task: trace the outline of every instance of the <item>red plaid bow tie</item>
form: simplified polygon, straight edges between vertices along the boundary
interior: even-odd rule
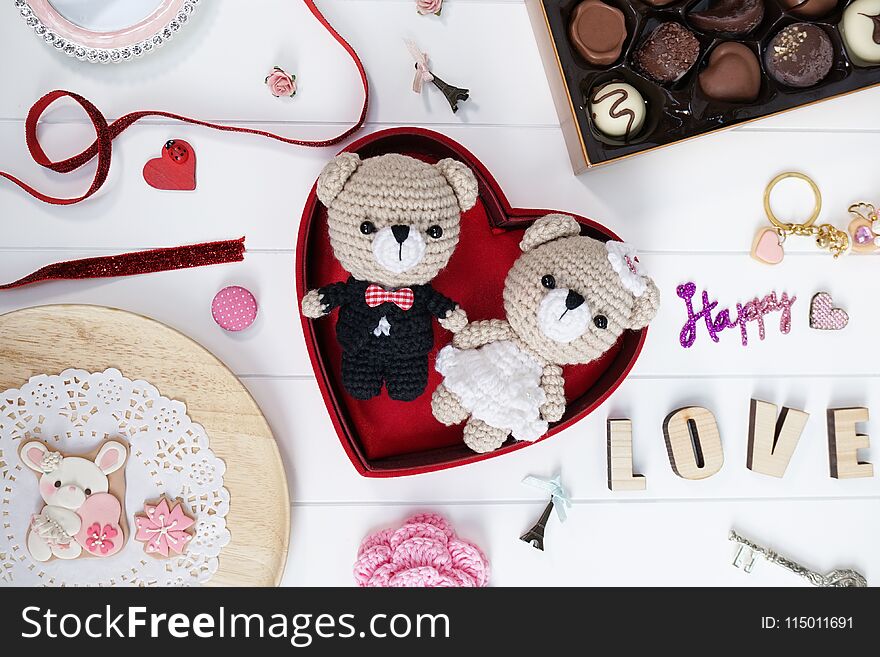
[[[388,291],[376,284],[370,284],[366,290],[365,295],[365,302],[371,308],[376,307],[386,302],[393,303],[405,311],[410,309],[414,302],[414,291],[410,288],[402,288],[392,291]]]

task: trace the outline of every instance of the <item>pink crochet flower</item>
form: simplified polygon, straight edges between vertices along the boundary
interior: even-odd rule
[[[457,538],[447,521],[437,514],[419,514],[410,518],[397,530],[387,529],[379,531],[366,537],[359,548],[357,561],[354,566],[354,574],[357,584],[362,587],[482,587],[488,585],[489,565],[483,553],[475,545]]]

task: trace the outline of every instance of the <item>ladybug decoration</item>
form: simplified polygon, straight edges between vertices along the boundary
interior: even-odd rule
[[[152,187],[163,190],[192,191],[196,188],[195,170],[196,158],[194,150],[188,142],[176,139],[167,141],[163,147],[160,157],[149,160],[144,166],[143,175],[146,182]]]

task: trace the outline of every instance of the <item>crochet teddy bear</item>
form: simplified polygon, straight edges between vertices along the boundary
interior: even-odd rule
[[[602,242],[580,234],[580,225],[570,216],[551,214],[539,219],[525,231],[520,247],[523,252],[506,276],[503,296],[506,320],[494,319],[470,323],[439,352],[435,365],[444,379],[432,396],[433,415],[446,426],[464,422],[464,441],[474,452],[489,452],[501,446],[511,434],[516,440],[535,441],[547,432],[548,423],[560,420],[566,408],[562,365],[590,363],[610,349],[624,331],[645,328],[657,312],[660,294],[654,282],[643,273],[634,250],[620,242]]]
[[[409,402],[423,393],[428,380],[428,355],[434,344],[432,318],[437,318],[441,326],[455,333],[467,324],[466,314],[456,303],[434,289],[430,282],[448,262],[459,241],[461,213],[475,206],[479,184],[471,170],[462,163],[446,158],[433,165],[401,154],[387,154],[361,160],[356,153],[343,153],[326,165],[317,182],[317,197],[327,208],[328,233],[335,256],[350,275],[346,282],[339,282],[307,292],[302,301],[302,312],[307,318],[319,318],[339,307],[336,335],[342,349],[342,384],[353,397],[366,400],[379,395],[384,384],[390,398]]]

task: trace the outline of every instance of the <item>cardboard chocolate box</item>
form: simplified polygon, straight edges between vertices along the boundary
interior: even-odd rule
[[[525,0],[575,173],[680,141],[880,84],[880,0]],[[623,91],[613,86],[598,93],[608,83],[626,83]]]

